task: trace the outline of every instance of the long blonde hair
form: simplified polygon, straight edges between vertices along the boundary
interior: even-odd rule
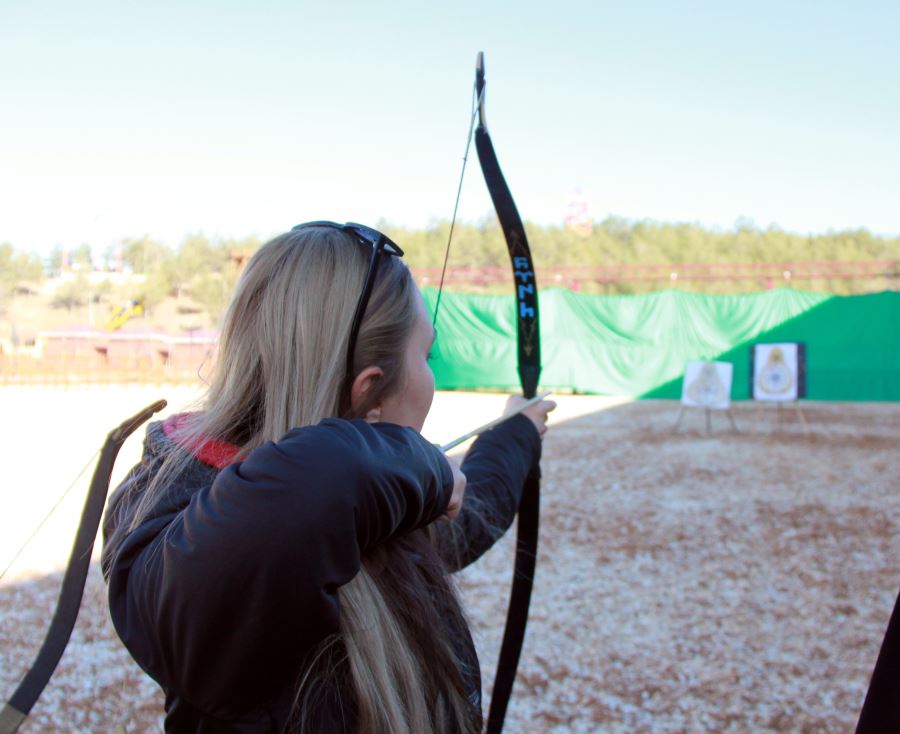
[[[315,424],[328,416],[359,417],[372,404],[401,388],[403,356],[414,322],[416,290],[408,269],[397,257],[383,257],[358,338],[351,376],[345,375],[347,345],[354,308],[362,288],[371,252],[338,229],[313,227],[284,234],[267,243],[249,261],[224,319],[215,371],[201,411],[179,432],[178,444],[196,446],[210,440],[227,441],[239,447],[242,456],[267,441],[280,439],[291,428]],[[339,636],[323,642],[307,663],[299,681],[293,718],[296,729],[309,732],[324,690],[341,699],[341,680],[352,681],[352,705],[359,731],[368,734],[445,734],[480,730],[480,714],[468,700],[454,644],[446,632],[449,622],[464,625],[462,612],[451,585],[423,530],[394,540],[366,556],[358,576],[339,590],[341,608]],[[172,449],[142,497],[130,526],[136,527],[174,477],[186,469],[192,458],[184,451]],[[353,376],[368,365],[378,365],[384,372],[364,407],[351,416],[347,391]]]

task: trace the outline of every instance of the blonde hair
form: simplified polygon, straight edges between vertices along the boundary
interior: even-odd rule
[[[225,317],[214,375],[200,412],[178,433],[178,444],[196,447],[213,439],[238,445],[242,455],[296,427],[315,424],[327,417],[364,415],[368,406],[401,388],[403,356],[414,323],[416,290],[407,268],[397,257],[382,256],[376,281],[360,330],[351,375],[345,375],[350,324],[371,254],[351,236],[334,228],[310,227],[284,234],[267,243],[249,260]],[[448,621],[464,625],[464,617],[446,574],[424,531],[417,531],[406,537],[395,539],[368,555],[355,579],[339,589],[341,608],[339,636],[323,642],[307,661],[299,683],[292,718],[299,731],[309,731],[325,690],[340,700],[345,676],[352,682],[353,706],[359,731],[368,734],[437,734],[480,731],[480,714],[468,701],[458,659],[446,630]],[[175,477],[187,469],[192,459],[184,450],[172,449],[141,498],[130,527],[135,528]],[[365,405],[354,415],[350,413],[349,388],[353,376],[370,364],[384,371]]]

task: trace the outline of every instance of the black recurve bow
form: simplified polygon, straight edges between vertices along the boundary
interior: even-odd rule
[[[165,407],[166,401],[160,400],[144,409],[110,432],[102,448],[91,482],[51,623],[37,656],[11,697],[0,710],[0,734],[14,734],[25,720],[49,681],[61,658],[72,634],[80,608],[94,544],[105,504],[114,463],[121,446],[134,431],[154,414]]]
[[[511,260],[516,298],[518,371],[524,397],[531,398],[535,395],[541,370],[538,296],[533,263],[523,224],[503,175],[486,125],[484,55],[480,52],[477,58],[475,88],[478,122],[475,132],[475,144],[483,174],[506,241]],[[515,565],[508,611],[487,722],[487,734],[501,733],[525,636],[537,554],[540,502],[540,468],[536,463],[526,480],[518,511]]]

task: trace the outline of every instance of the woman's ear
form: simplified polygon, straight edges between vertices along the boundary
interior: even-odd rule
[[[361,410],[369,403],[374,390],[383,375],[383,370],[379,367],[371,366],[363,369],[355,378],[351,387],[351,410],[353,415],[359,415]],[[362,417],[369,422],[377,422],[381,416],[381,401],[369,406]]]

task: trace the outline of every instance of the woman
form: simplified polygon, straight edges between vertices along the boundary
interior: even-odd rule
[[[461,467],[419,435],[433,398],[434,380],[427,360],[435,332],[397,244],[366,226],[313,221],[271,241],[254,254],[241,278],[222,329],[216,372],[201,410],[149,426],[143,459],[113,495],[105,522],[103,562],[113,623],[133,657],[166,691],[167,732],[303,732],[440,733],[481,731],[481,682],[474,646],[448,574],[477,559],[512,524],[524,479],[537,469],[550,401],[543,401],[477,439]]]

